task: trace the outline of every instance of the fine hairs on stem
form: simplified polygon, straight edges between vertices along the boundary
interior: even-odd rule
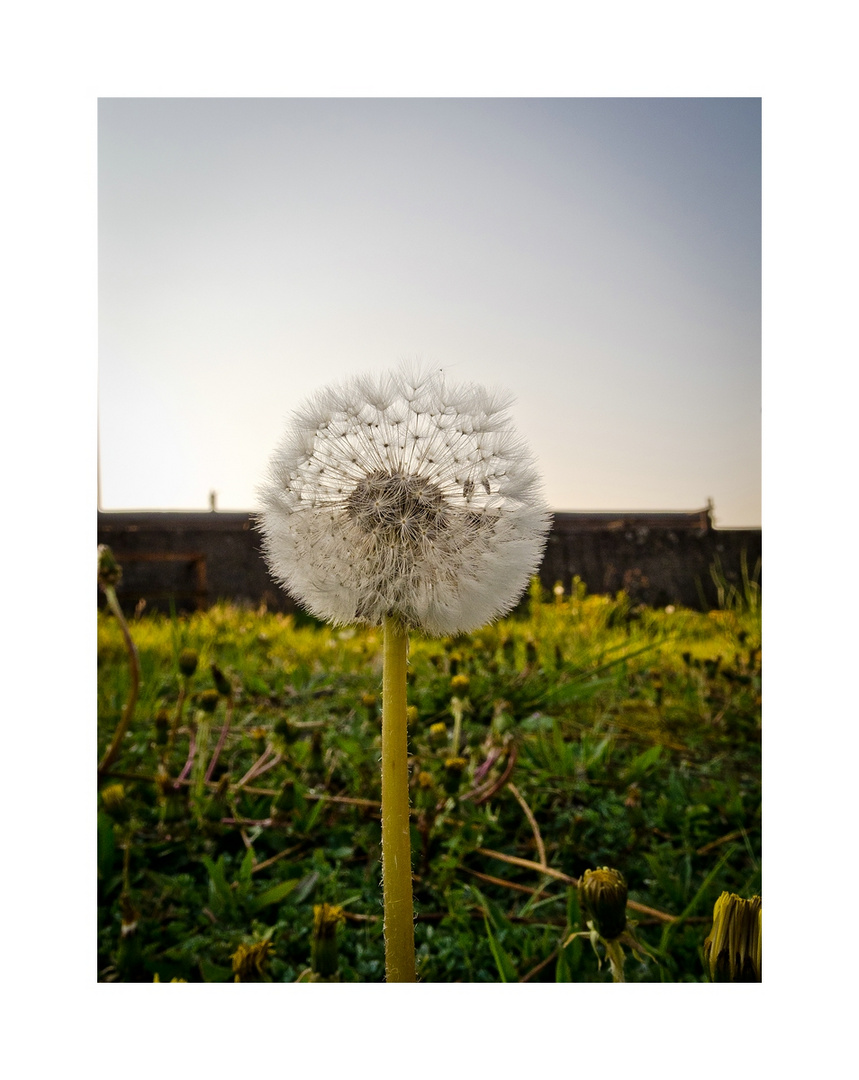
[[[415,959],[410,841],[406,684],[408,636],[396,617],[386,616],[384,624],[384,646],[382,736],[382,853],[387,982],[415,981]]]

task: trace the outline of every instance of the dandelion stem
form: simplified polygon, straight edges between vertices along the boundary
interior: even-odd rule
[[[232,715],[232,698],[230,695],[226,702],[226,711],[225,720],[221,730],[218,742],[205,776],[205,782],[207,783],[211,780],[221,752],[231,725]]]
[[[196,740],[197,726],[196,724],[191,727],[189,735],[189,749],[186,761],[181,773],[174,782],[174,788],[178,789],[181,783],[185,781],[191,772],[196,752]]]
[[[386,982],[416,982],[409,814],[406,690],[406,664],[408,636],[398,620],[389,614],[384,621],[384,654],[382,732],[382,866],[385,921]]]
[[[98,769],[98,775],[102,776],[117,757],[121,742],[131,722],[137,701],[140,683],[140,668],[138,654],[113,586],[108,584],[102,586],[109,608],[119,623],[129,658],[131,678],[131,684],[127,701],[112,741],[104,755]]]
[[[204,714],[200,719],[196,735],[197,750],[193,764],[193,781],[192,790],[194,799],[198,806],[202,800],[205,788],[205,779],[204,770],[206,766],[206,755],[208,747],[210,728],[210,719]]]
[[[170,727],[166,750],[168,753],[172,750],[175,740],[176,734],[181,724],[182,716],[187,694],[187,688],[189,680],[187,677],[183,677],[181,685],[177,704],[177,708]]]

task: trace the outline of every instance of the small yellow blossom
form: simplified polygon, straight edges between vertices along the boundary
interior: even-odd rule
[[[439,745],[446,741],[447,737],[447,730],[446,725],[442,722],[438,722],[430,726],[428,734],[431,742]]]

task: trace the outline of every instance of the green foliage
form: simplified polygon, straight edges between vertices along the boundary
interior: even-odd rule
[[[546,599],[536,585],[518,614],[466,637],[411,641],[409,681],[413,864],[419,977],[425,981],[608,981],[607,967],[575,932],[585,929],[571,880],[600,865],[622,871],[632,903],[677,917],[673,923],[630,907],[636,937],[651,955],[626,956],[627,981],[705,981],[701,951],[715,900],[724,889],[745,896],[760,892],[760,606],[750,578],[713,613],[636,608],[627,597],[587,596],[580,582]],[[278,982],[309,978],[314,904],[341,904],[348,920],[338,935],[339,980],[377,982],[385,978],[379,858],[381,633],[371,629],[337,630],[287,616],[220,606],[188,616],[144,616],[130,623],[142,670],[134,719],[101,786],[123,784],[122,805],[100,798],[98,816],[98,971],[103,981],[232,981],[236,951],[270,941],[262,977]],[[129,693],[129,670],[120,629],[112,616],[101,612],[98,623],[99,757],[110,743]]]

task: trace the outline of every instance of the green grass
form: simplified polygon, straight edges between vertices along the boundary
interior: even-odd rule
[[[540,862],[569,879],[604,864],[624,873],[632,902],[678,917],[674,923],[631,909],[636,936],[653,958],[627,956],[627,981],[704,981],[701,951],[715,900],[724,889],[749,897],[761,887],[760,694],[760,613],[756,593],[732,596],[723,610],[703,613],[635,608],[626,597],[589,596],[576,584],[573,595],[547,601],[534,590],[524,612],[466,637],[436,641],[412,638],[410,669],[414,889],[419,977],[424,981],[607,981],[611,977],[585,940],[561,944],[582,926],[575,889],[565,880],[497,857]],[[381,632],[367,629],[336,630],[286,616],[220,606],[187,617],[145,616],[130,622],[141,665],[140,695],[133,721],[102,789],[121,783],[125,797],[117,807],[100,796],[98,819],[99,979],[129,981],[233,981],[231,957],[241,943],[272,941],[262,977],[293,982],[310,967],[313,908],[324,901],[344,906],[347,918],[338,935],[342,981],[383,981],[384,969],[379,853]],[[111,740],[129,690],[129,667],[116,619],[98,615],[99,755]],[[214,664],[233,687],[208,717],[207,757],[177,789],[172,786],[187,761],[190,733],[202,716],[200,694],[215,687]],[[461,772],[447,766],[457,703],[461,701]],[[198,668],[186,685],[177,663],[183,648],[199,653]],[[230,726],[209,783],[203,780],[229,711]],[[180,698],[185,698],[171,751],[158,744],[175,720]],[[265,752],[277,764],[238,786]],[[170,781],[157,780],[161,761]]]

